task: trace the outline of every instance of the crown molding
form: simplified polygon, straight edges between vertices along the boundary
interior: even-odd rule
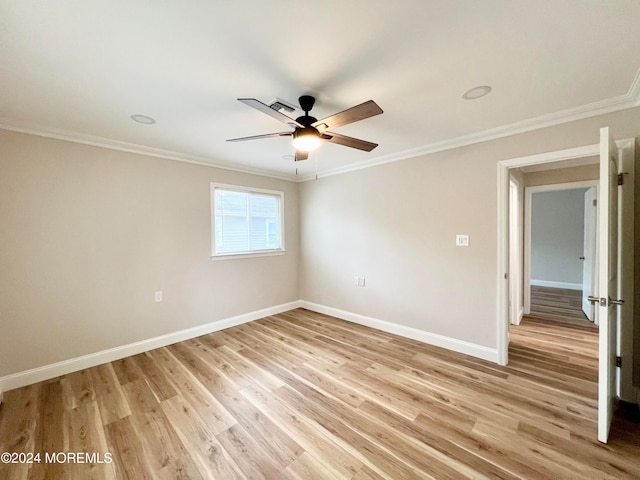
[[[294,176],[278,174],[272,171],[239,166],[206,157],[193,155],[132,143],[124,142],[116,140],[69,131],[49,128],[34,124],[19,123],[5,118],[0,118],[0,129],[10,131],[38,136],[113,150],[193,164],[203,166],[262,176],[295,182],[299,180]]]
[[[640,106],[640,70],[639,68],[627,93],[616,97],[541,116],[499,127],[417,147],[355,163],[344,167],[340,167],[317,173],[317,178],[332,176],[395,162],[483,142],[493,140],[548,127],[624,110]],[[315,174],[302,176],[298,181],[308,181],[317,179]]]
[[[626,94],[611,98],[494,128],[461,136],[451,139],[428,144],[332,169],[322,172],[297,176],[276,173],[268,170],[246,167],[240,167],[229,162],[223,162],[216,159],[160,149],[148,146],[125,142],[69,131],[49,128],[34,124],[24,124],[0,117],[0,129],[39,136],[142,155],[188,163],[290,181],[298,183],[359,170],[462,147],[561,124],[619,111],[640,106],[640,69],[638,69],[630,87]]]
[[[638,69],[631,85],[627,94],[630,100],[635,103],[635,107],[640,105],[640,69]]]

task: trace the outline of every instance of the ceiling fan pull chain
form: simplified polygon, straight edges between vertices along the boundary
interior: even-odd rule
[[[316,151],[314,152],[315,162],[315,179],[317,182],[318,176],[318,152]]]

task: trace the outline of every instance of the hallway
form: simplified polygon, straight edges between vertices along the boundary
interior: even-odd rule
[[[534,317],[538,319],[544,319],[582,327],[589,327],[597,332],[597,327],[587,319],[581,308],[582,296],[582,292],[578,290],[561,289],[555,288],[536,286],[531,285],[531,313],[528,317]]]

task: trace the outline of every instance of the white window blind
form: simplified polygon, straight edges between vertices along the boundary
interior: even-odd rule
[[[220,256],[246,254],[269,253],[283,251],[283,225],[282,217],[283,193],[263,190],[256,190],[235,186],[212,184],[213,236],[213,256]]]

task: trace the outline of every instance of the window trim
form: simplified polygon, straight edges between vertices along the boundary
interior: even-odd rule
[[[211,260],[217,260],[260,257],[282,255],[286,252],[285,245],[284,201],[285,200],[283,191],[272,190],[225,183],[210,182],[210,205],[211,209],[210,213],[211,225]],[[215,225],[216,221],[215,198],[215,193],[216,189],[228,191],[240,192],[248,194],[267,195],[279,197],[278,213],[280,226],[280,248],[275,249],[248,251],[233,253],[216,254],[216,234]]]

